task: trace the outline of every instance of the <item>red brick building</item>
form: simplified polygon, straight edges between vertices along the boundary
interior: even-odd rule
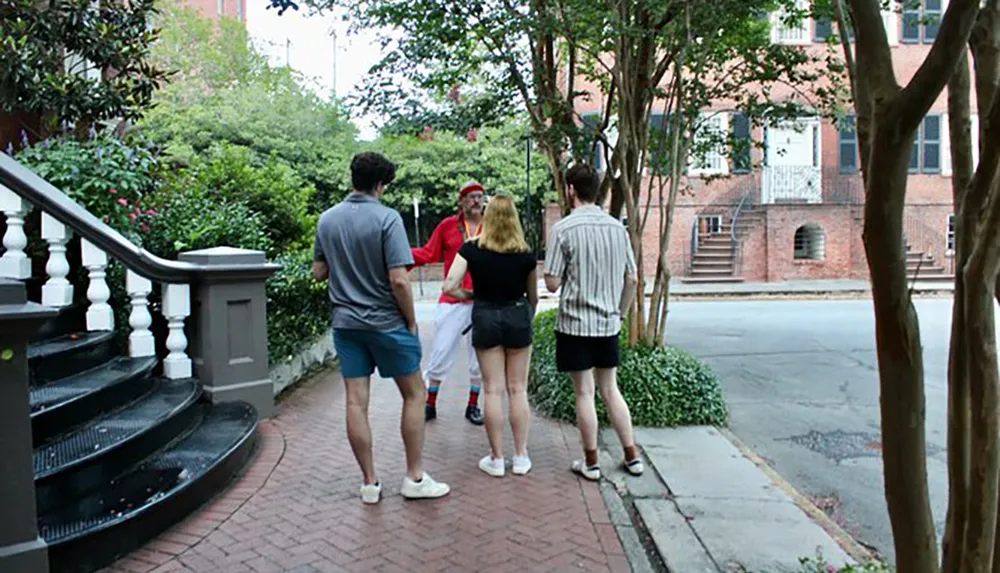
[[[863,183],[859,171],[858,147],[851,116],[841,123],[816,117],[800,118],[797,126],[787,123],[757,128],[722,100],[705,112],[708,124],[731,132],[734,138],[751,138],[764,146],[752,149],[752,162],[725,149],[707,156],[699,170],[689,170],[687,178],[693,192],[677,199],[668,252],[671,275],[686,281],[779,281],[801,279],[867,279],[868,271],[862,240]],[[942,93],[924,120],[914,147],[905,216],[906,237],[910,248],[910,269],[922,279],[946,279],[953,275],[951,169],[946,93]],[[943,0],[922,0],[919,10],[882,14],[900,83],[908,82],[926,56],[939,27],[925,18],[944,12]],[[812,51],[841,50],[825,42],[832,29],[829,22],[806,20],[798,27],[784,27],[774,18],[772,41],[796,45]],[[647,278],[655,272],[658,246],[658,200],[654,197],[644,237],[644,267]],[[578,104],[580,115],[600,114],[605,105],[601,97]],[[707,183],[700,175],[726,176]],[[662,125],[662,114],[653,114],[652,123]],[[791,90],[773,97],[792,97]],[[558,209],[549,213],[550,221],[558,216]],[[979,121],[973,116],[974,134]],[[805,10],[809,0],[800,0]]]
[[[178,0],[181,5],[197,9],[203,17],[208,18],[216,19],[224,17],[232,17],[246,25],[246,0]],[[255,0],[263,2],[267,0]]]

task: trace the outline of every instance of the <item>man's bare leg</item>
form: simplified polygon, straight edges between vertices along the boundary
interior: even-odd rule
[[[622,395],[618,386],[616,376],[616,369],[595,368],[594,375],[597,384],[607,408],[610,421],[618,436],[624,451],[626,469],[636,475],[641,474],[643,470],[642,463],[635,444],[631,415],[629,408]]]
[[[368,409],[370,397],[370,377],[352,378],[345,380],[346,392],[346,419],[348,438],[353,452],[363,474],[364,484],[369,485],[378,483],[373,461],[372,448],[372,438],[368,415]]]
[[[597,440],[598,424],[595,402],[595,383],[592,368],[584,371],[570,373],[575,386],[577,424],[581,434],[581,439],[586,459],[574,462],[573,469],[585,477],[594,480],[599,479]]]
[[[424,406],[427,392],[419,372],[415,372],[395,379],[398,388],[403,399],[403,404],[400,427],[406,453],[407,475],[411,480],[419,481],[423,475],[422,464],[422,453],[424,445],[425,431]]]

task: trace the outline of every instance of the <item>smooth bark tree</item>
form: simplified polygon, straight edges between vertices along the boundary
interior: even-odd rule
[[[876,343],[879,370],[885,492],[900,572],[936,572],[939,568],[936,532],[929,502],[926,463],[924,371],[918,321],[907,280],[903,220],[910,155],[919,124],[954,73],[967,49],[966,45],[979,12],[980,0],[952,0],[942,19],[938,35],[926,58],[905,87],[898,84],[878,0],[849,0],[850,13],[856,32],[856,53],[850,73],[857,109],[871,111],[867,121],[859,122],[859,134],[867,132],[861,150],[866,195],[863,238],[871,279],[876,327]],[[971,547],[968,563],[977,567],[961,571],[977,571],[987,552],[991,557],[996,508],[996,456],[988,454],[972,462],[983,481],[981,504],[993,507],[967,530],[965,547]],[[986,422],[983,415],[991,399],[989,390],[980,384],[978,391],[970,388],[970,396],[980,406],[972,421],[973,428]],[[987,262],[992,250],[977,248],[977,277],[997,273]],[[969,524],[983,510],[970,506]],[[839,24],[844,25],[843,6],[839,6]]]

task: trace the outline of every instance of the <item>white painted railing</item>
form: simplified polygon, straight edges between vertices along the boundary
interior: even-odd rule
[[[113,310],[110,304],[111,292],[107,282],[108,254],[87,240],[75,236],[70,228],[43,211],[40,237],[48,244],[48,257],[45,266],[46,279],[42,287],[42,305],[59,308],[71,305],[74,298],[74,288],[69,279],[71,268],[66,255],[68,245],[74,240],[80,241],[82,265],[87,271],[88,280],[87,289],[86,327],[89,332],[112,331],[115,327]],[[32,263],[26,251],[28,239],[24,229],[24,222],[33,207],[20,196],[7,187],[0,185],[0,210],[6,223],[6,231],[2,238],[3,253],[0,257],[0,277],[22,280],[32,279]],[[184,324],[191,311],[189,284],[162,283],[163,313],[168,325],[168,334],[165,342],[168,353],[163,362],[164,375],[170,379],[186,378],[192,376],[192,363],[187,351],[188,341],[184,333]],[[149,299],[154,282],[127,267],[126,288],[132,306],[128,321],[131,331],[129,337],[129,356],[134,357],[155,356],[155,341],[151,331],[152,319],[149,307]]]
[[[764,166],[761,175],[761,200],[763,204],[790,202],[822,203],[822,172],[821,168],[808,165],[790,165],[788,166]]]

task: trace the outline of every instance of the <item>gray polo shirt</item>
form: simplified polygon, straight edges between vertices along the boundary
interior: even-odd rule
[[[566,334],[585,337],[605,337],[617,335],[621,331],[622,319],[619,308],[626,274],[636,274],[636,264],[627,231],[623,224],[594,205],[582,205],[552,226],[549,236],[544,267],[545,274],[562,278],[556,331]]]
[[[408,266],[414,263],[403,223],[398,212],[383,205],[376,197],[353,191],[339,204],[325,211],[319,218],[314,247],[314,260],[326,262],[330,269],[328,288],[332,307],[332,327],[337,328],[388,331],[405,328],[405,321],[393,294],[388,273],[390,268]]]

